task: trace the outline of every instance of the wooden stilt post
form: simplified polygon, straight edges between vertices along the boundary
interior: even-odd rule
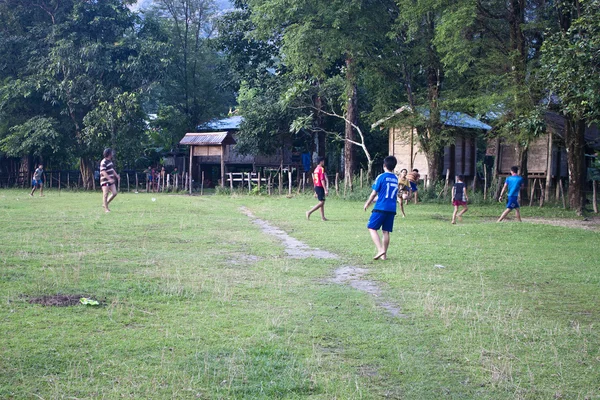
[[[127,178],[127,191],[130,192],[130,182],[129,173],[126,174]]]
[[[135,177],[135,183],[136,181],[135,191],[137,194],[138,190],[139,180],[137,171],[136,170]]]
[[[531,207],[533,203],[534,193],[535,195],[535,189],[537,182],[537,178],[534,178],[533,181],[532,185],[531,183],[530,197],[529,206]]]
[[[192,173],[193,169],[192,165],[193,161],[193,147],[195,146],[190,146],[189,163],[189,170],[188,174],[189,184],[189,194],[192,195]]]
[[[248,187],[249,193],[250,193],[252,189],[251,186],[251,172],[248,172]]]
[[[288,195],[291,196],[292,194],[292,174],[291,170],[288,170],[288,187],[289,187],[288,191]]]
[[[483,196],[484,202],[487,198],[487,168],[485,164],[483,165],[484,177],[484,183]]]
[[[58,188],[60,192],[61,189],[61,172],[59,172]]]
[[[201,174],[201,181],[200,188],[201,186],[200,192],[201,197],[203,195],[204,179],[204,171],[202,171]]]
[[[564,194],[564,190],[562,180],[562,178],[559,178],[559,183],[560,193],[561,199],[562,197],[563,208],[566,209],[566,202]]]
[[[233,193],[233,174],[231,173],[227,174],[229,175],[230,192]]]
[[[71,173],[67,172],[67,187],[70,188],[70,174]]]
[[[257,179],[258,177],[257,182],[258,192],[260,195],[261,183],[261,175],[260,170],[257,174]]]
[[[52,172],[50,172],[49,174],[50,176],[49,187],[51,190],[52,186]],[[9,175],[9,179],[10,181],[10,177]]]
[[[339,196],[339,172],[336,172],[335,179],[335,184],[336,196]]]
[[[544,202],[545,198],[544,188],[542,183],[542,179],[540,178],[538,181],[540,190],[539,203],[539,207],[543,207]]]

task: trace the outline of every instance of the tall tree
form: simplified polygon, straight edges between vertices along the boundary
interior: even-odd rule
[[[280,36],[282,45],[282,59],[300,79],[311,79],[322,80],[337,75],[343,76],[346,82],[345,95],[346,99],[344,112],[345,128],[344,164],[346,175],[352,174],[357,164],[354,155],[355,127],[358,121],[358,77],[362,68],[371,59],[378,56],[388,28],[392,21],[390,10],[396,10],[393,1],[383,1],[375,2],[363,0],[320,2],[308,0],[249,0],[248,2],[253,11],[253,20],[263,37]]]
[[[176,116],[181,122],[182,116],[188,129],[193,129],[201,123],[218,115],[224,114],[235,101],[231,87],[223,83],[227,76],[228,67],[221,55],[211,45],[211,38],[214,32],[215,5],[213,0],[156,0],[152,10],[148,12],[147,17],[155,20],[160,26],[158,35],[165,35],[168,39],[169,49],[165,57],[169,59],[167,73],[155,93],[162,107],[158,109],[160,120],[171,126],[175,126],[177,122],[168,119],[169,115]],[[173,107],[177,112],[163,113],[171,109],[167,107]]]
[[[548,86],[549,94],[557,97],[558,108],[566,119],[564,135],[567,151],[569,175],[569,185],[568,194],[570,207],[582,213],[584,207],[586,174],[585,161],[585,127],[594,122],[600,122],[600,0],[591,0],[587,2],[569,1],[561,1],[557,3],[560,31],[549,36],[543,46],[542,71],[543,80]],[[549,105],[554,106],[552,100]]]

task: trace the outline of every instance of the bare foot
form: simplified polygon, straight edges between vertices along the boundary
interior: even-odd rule
[[[328,221],[328,219],[326,218],[322,218],[322,221]]]
[[[29,194],[30,197],[34,197],[33,194]]]
[[[386,256],[386,252],[385,251],[381,251],[383,252],[380,252],[373,257],[374,260],[377,260],[381,258]]]
[[[310,218],[310,214],[307,210],[306,215],[307,220],[311,219]]]
[[[456,221],[453,221],[450,223],[455,224],[456,224]]]

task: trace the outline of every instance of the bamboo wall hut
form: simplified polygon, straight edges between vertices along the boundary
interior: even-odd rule
[[[459,174],[465,175],[466,179],[475,177],[477,160],[477,138],[481,133],[491,130],[490,126],[464,113],[448,111],[441,111],[441,123],[448,129],[453,129],[453,143],[444,148],[442,175],[448,174],[453,180]],[[405,168],[410,170],[417,168],[422,177],[429,175],[429,170],[426,156],[419,145],[416,128],[406,127],[391,127],[389,131],[389,153],[398,159],[397,171]],[[428,112],[422,112],[426,117]]]

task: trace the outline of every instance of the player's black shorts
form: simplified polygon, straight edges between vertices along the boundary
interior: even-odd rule
[[[314,189],[316,194],[319,201],[325,201],[325,192],[324,188],[319,186],[315,186]]]

